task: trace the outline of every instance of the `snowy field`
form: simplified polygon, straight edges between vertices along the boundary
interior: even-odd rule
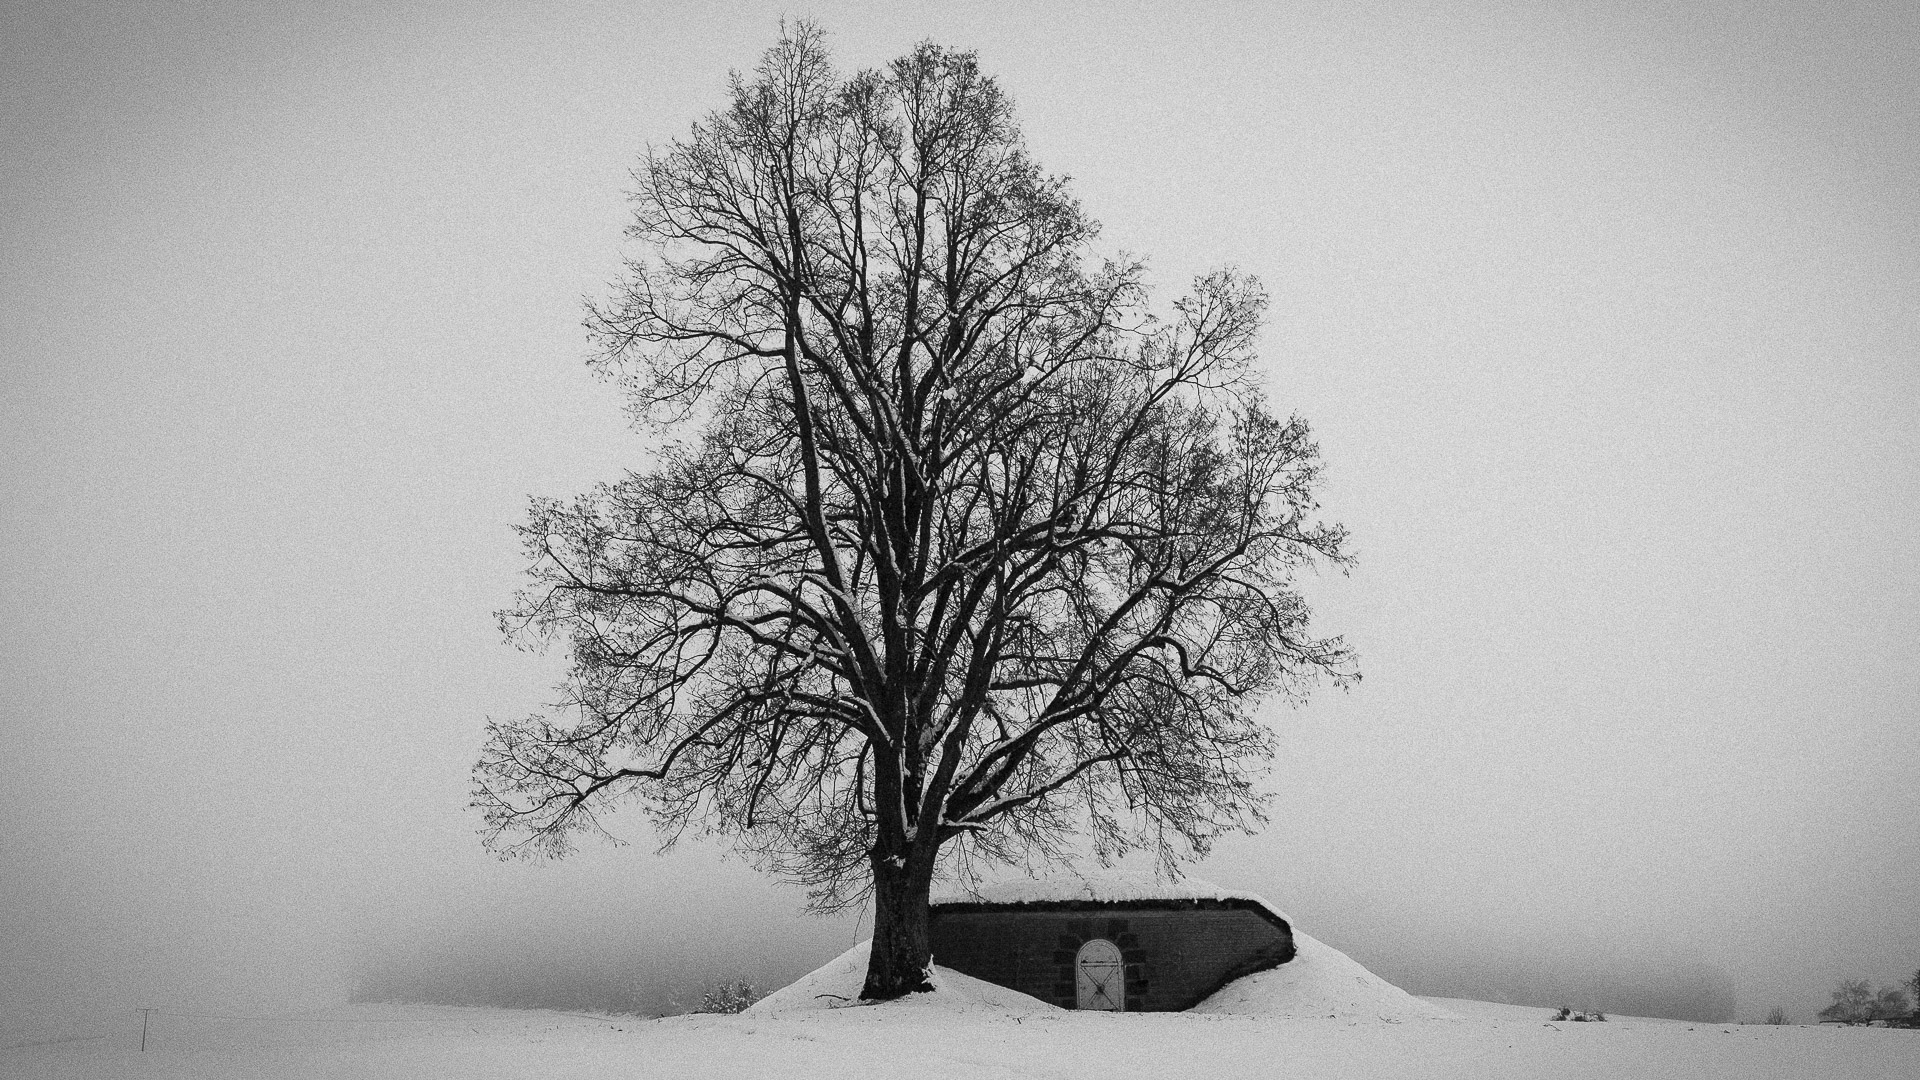
[[[1358,1018],[1258,1018],[1239,1015],[1107,1014],[907,1004],[761,1016],[690,1016],[638,1022],[552,1013],[441,1007],[353,1006],[276,1021],[238,1021],[159,1015],[153,1028],[157,1047],[142,1054],[123,1037],[0,1051],[0,1076],[30,1080],[335,1080],[475,1080],[742,1077],[796,1078],[1098,1077],[1545,1078],[1826,1078],[1900,1078],[1920,1077],[1920,1032],[1824,1027],[1749,1027],[1624,1020],[1601,1024],[1545,1023],[1548,1010],[1436,1000],[1459,1019],[1391,1022]]]
[[[1291,1077],[1351,1080],[1422,1078],[1843,1080],[1920,1078],[1920,1032],[1828,1027],[1749,1027],[1616,1017],[1605,1023],[1550,1022],[1551,1009],[1410,996],[1330,947],[1296,931],[1299,956],[1287,965],[1239,980],[1188,1013],[1115,1014],[1066,1010],[947,969],[935,968],[936,992],[882,1005],[839,1007],[857,993],[866,962],[864,942],[737,1016],[698,1015],[649,1020],[534,1011],[366,1004],[276,1018],[157,1013],[142,1053],[137,1020],[109,1036],[0,1050],[0,1080],[477,1080],[744,1077],[840,1080],[859,1078],[1154,1078]]]

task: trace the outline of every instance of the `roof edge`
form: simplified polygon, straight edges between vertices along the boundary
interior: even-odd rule
[[[1170,898],[1162,897],[1107,900],[1083,899],[1017,901],[993,901],[959,900],[937,901],[930,904],[930,913],[977,914],[1027,911],[1038,912],[1090,912],[1135,909],[1176,911],[1189,910],[1249,910],[1292,935],[1290,919],[1260,899],[1253,897],[1212,897]]]

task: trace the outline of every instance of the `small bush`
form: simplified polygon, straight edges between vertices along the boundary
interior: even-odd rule
[[[700,1006],[695,1011],[701,1013],[736,1014],[745,1010],[762,996],[750,982],[744,979],[730,979],[709,987],[703,992]]]
[[[1603,1012],[1597,1010],[1590,1012],[1572,1010],[1570,1007],[1562,1006],[1550,1019],[1555,1021],[1592,1022],[1605,1022],[1606,1018]]]
[[[1789,1023],[1785,1010],[1779,1006],[1774,1006],[1769,1012],[1764,1022],[1766,1025],[1783,1026]]]

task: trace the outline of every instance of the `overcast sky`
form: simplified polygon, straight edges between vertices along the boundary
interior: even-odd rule
[[[1626,971],[1691,963],[1729,973],[1744,1017],[1781,1003],[1806,1018],[1841,976],[1890,981],[1920,966],[1920,560],[1920,9],[1907,2],[1005,5],[544,3],[537,6],[64,2],[0,11],[0,562],[7,612],[0,624],[0,1013],[338,1000],[366,955],[460,934],[526,935],[585,953],[597,934],[680,957],[707,941],[830,954],[858,929],[797,915],[802,898],[699,846],[656,859],[646,833],[558,866],[499,865],[480,853],[465,788],[484,722],[545,701],[559,662],[502,646],[492,622],[524,568],[511,531],[530,494],[569,495],[645,460],[613,390],[587,374],[580,305],[617,273],[628,166],[722,102],[727,70],[752,66],[784,11],[818,18],[845,68],[882,64],[924,37],[977,52],[1017,101],[1033,151],[1105,225],[1102,248],[1145,255],[1169,299],[1195,274],[1229,263],[1261,275],[1275,295],[1264,351],[1276,401],[1314,423],[1328,464],[1325,509],[1352,530],[1358,569],[1311,585],[1320,625],[1358,648],[1365,682],[1271,717],[1282,733],[1272,827],[1224,846],[1197,874],[1271,896],[1307,930],[1418,989],[1453,989],[1480,965]]]

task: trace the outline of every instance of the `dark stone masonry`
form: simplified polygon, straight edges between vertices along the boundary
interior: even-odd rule
[[[1089,994],[1099,994],[1103,960],[1112,953],[1097,942],[1110,942],[1119,952],[1125,1011],[1178,1011],[1190,1008],[1235,979],[1288,962],[1295,954],[1291,929],[1286,920],[1254,899],[1081,900],[1015,903],[939,903],[931,908],[931,929],[934,963],[1069,1008],[1113,1008],[1110,1003],[1089,1004]]]

